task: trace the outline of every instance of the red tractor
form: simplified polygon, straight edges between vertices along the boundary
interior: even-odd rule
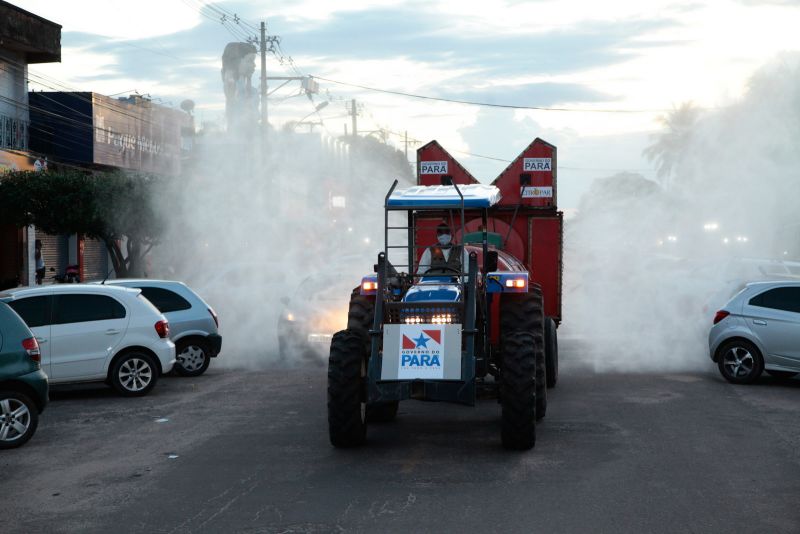
[[[546,390],[555,386],[558,375],[557,327],[561,319],[561,296],[563,215],[556,208],[556,147],[536,138],[491,185],[482,185],[434,140],[418,150],[418,186],[396,191],[396,181],[385,199],[385,245],[373,270],[351,294],[347,329],[332,336],[328,375],[328,413],[330,441],[339,448],[363,444],[368,422],[394,419],[401,399],[446,401],[474,405],[479,392],[496,395],[502,407],[502,444],[509,449],[529,449],[535,445],[535,423],[546,415]],[[454,245],[437,246],[436,230],[446,226],[453,235]],[[420,259],[432,255],[440,260],[420,267]],[[396,213],[406,213],[401,222]]]

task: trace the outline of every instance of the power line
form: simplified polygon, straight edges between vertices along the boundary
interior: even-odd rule
[[[111,99],[104,101],[96,100],[79,94],[91,91],[80,91],[65,85],[57,80],[51,83],[62,86],[59,87],[40,81],[29,78],[24,78],[28,81],[48,88],[53,89],[57,92],[63,92],[63,88],[75,98],[79,100],[90,104],[99,108],[109,110],[142,123],[155,126],[160,126],[160,124],[147,119],[139,115],[131,114],[129,109],[121,104],[118,104]],[[13,61],[9,61],[9,67],[14,68]],[[29,71],[29,76],[39,76]],[[0,70],[4,70],[10,72],[1,65]],[[16,67],[18,71],[22,71],[20,67]],[[62,106],[69,108],[69,106],[62,104]],[[41,78],[47,80],[46,76]],[[178,111],[173,109],[170,111]],[[78,111],[71,108],[74,111]],[[49,97],[44,97],[50,99]]]
[[[313,77],[317,79],[340,85],[358,88],[365,90],[413,98],[476,106],[508,109],[565,112],[617,113],[660,113],[672,111],[668,109],[599,109],[577,108],[550,107],[532,106],[525,106],[502,104],[435,97],[410,93],[379,88],[335,80],[318,76]]]

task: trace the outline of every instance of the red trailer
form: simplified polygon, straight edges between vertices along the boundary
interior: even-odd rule
[[[557,209],[557,147],[536,137],[507,167],[491,184],[500,188],[502,196],[500,202],[489,210],[488,231],[496,237],[489,241],[501,244],[497,247],[523,262],[529,273],[531,281],[540,285],[543,293],[545,315],[559,325],[562,319],[563,229],[563,213]],[[448,175],[455,184],[475,184],[480,183],[434,139],[417,150],[417,185],[441,185]],[[442,214],[428,214],[416,226],[415,245],[423,245],[435,242],[435,227],[442,219]],[[482,222],[479,215],[466,213],[467,240],[458,234],[457,241],[470,242],[470,237],[475,238]],[[459,228],[460,222],[455,214],[456,224],[450,227]],[[496,330],[492,332],[492,339],[497,340]]]

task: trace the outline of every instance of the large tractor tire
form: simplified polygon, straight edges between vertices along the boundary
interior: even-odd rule
[[[361,333],[365,340],[365,350],[368,358],[371,349],[369,331],[373,325],[375,298],[371,297],[360,295],[360,288],[355,288],[352,293],[349,307],[347,328]],[[369,423],[389,422],[395,419],[399,405],[399,401],[393,401],[384,403],[371,403],[366,406],[366,418]]]
[[[366,435],[366,410],[365,395],[366,355],[364,351],[364,340],[359,332],[348,329],[335,333],[331,342],[328,373],[328,417],[330,442],[336,447],[354,447],[364,443]]]
[[[540,285],[532,284],[528,293],[513,293],[505,294],[501,297],[500,316],[501,349],[504,358],[506,344],[505,339],[507,335],[514,335],[518,332],[527,332],[533,336],[535,354],[537,410],[536,419],[540,420],[545,417],[547,405],[546,388],[547,357],[545,349],[545,330],[546,326],[543,309],[543,298]]]
[[[535,430],[536,414],[536,358],[534,337],[528,332],[506,332],[504,339],[503,365],[500,371],[500,397],[502,409],[502,445],[508,449],[525,450],[534,448],[536,436]]]
[[[360,288],[355,288],[351,294],[349,307],[347,328],[351,330],[357,330],[362,332],[368,343],[369,339],[368,333],[373,324],[375,297],[364,296],[360,294]]]
[[[500,327],[501,335],[503,332],[524,331],[530,332],[536,335],[544,335],[544,319],[542,290],[539,285],[531,284],[528,293],[507,293],[502,295],[500,306]]]
[[[545,341],[546,377],[547,388],[555,388],[558,378],[558,347],[556,323],[550,316],[545,319],[544,337]]]

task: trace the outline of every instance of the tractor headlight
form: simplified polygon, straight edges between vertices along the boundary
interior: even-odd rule
[[[404,324],[449,324],[453,322],[453,315],[448,313],[444,314],[436,314],[428,318],[417,316],[408,316],[404,318]]]
[[[452,323],[452,314],[439,314],[433,316],[431,322],[434,324],[448,324]]]

